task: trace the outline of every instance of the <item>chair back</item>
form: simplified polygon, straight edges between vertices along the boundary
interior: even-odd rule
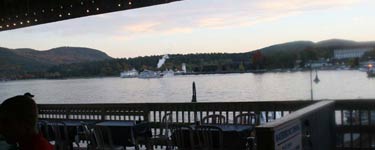
[[[48,121],[43,120],[39,120],[37,124],[38,130],[38,132],[42,134],[48,141],[52,141],[53,140],[51,136],[50,135],[49,129],[50,129],[48,125]]]
[[[53,121],[48,123],[51,128],[52,132],[52,138],[55,143],[55,150],[67,150],[71,149],[70,145],[72,144],[70,139],[69,138],[68,128],[67,127],[65,123],[60,121]]]
[[[256,126],[257,124],[257,115],[254,113],[243,113],[245,114],[240,114],[235,117],[234,122],[235,124],[246,125]]]
[[[173,122],[172,117],[172,113],[167,113],[163,116],[160,126],[161,126],[160,129],[160,134],[158,135],[163,136],[169,137],[170,135],[169,125],[173,123],[172,120]]]
[[[96,149],[100,149],[99,150],[103,149],[103,150],[108,148],[112,148],[114,147],[112,139],[112,136],[110,131],[108,127],[102,126],[94,126],[93,131],[93,133],[95,141]]]
[[[204,126],[196,126],[195,129],[195,135],[197,139],[197,149],[212,150],[222,150],[223,148],[223,133],[222,129],[219,128],[214,126],[208,126],[202,125]]]
[[[194,144],[193,131],[192,127],[191,127],[187,125],[172,124],[174,125],[170,125],[170,129],[172,133],[171,138],[172,136],[172,141],[173,145],[177,146],[179,150],[180,149],[191,149],[195,146]]]
[[[209,115],[204,117],[202,120],[202,124],[226,124],[226,119],[223,115],[213,114],[214,115]]]
[[[90,146],[96,145],[94,136],[92,131],[88,124],[84,122],[81,122],[82,132],[84,140],[87,142],[87,143],[88,148]]]

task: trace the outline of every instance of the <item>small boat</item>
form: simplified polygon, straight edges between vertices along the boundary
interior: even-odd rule
[[[367,73],[368,77],[375,77],[375,69],[372,64],[369,64],[368,67],[368,69]]]
[[[133,78],[138,77],[139,74],[137,70],[133,69],[129,71],[124,71],[120,73],[120,77],[123,78]]]
[[[176,73],[172,70],[166,70],[162,72],[162,76],[165,77],[173,77],[175,74]]]
[[[367,72],[368,77],[375,77],[375,69],[371,68],[373,69],[369,69]]]
[[[159,72],[157,72],[149,70],[145,70],[139,74],[138,78],[146,79],[155,78],[161,78],[162,76],[163,75]]]

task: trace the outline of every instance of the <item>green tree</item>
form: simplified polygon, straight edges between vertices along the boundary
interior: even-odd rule
[[[239,71],[244,72],[245,70],[245,68],[243,62],[241,62],[239,66]]]

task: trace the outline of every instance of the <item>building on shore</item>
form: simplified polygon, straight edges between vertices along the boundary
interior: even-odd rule
[[[318,59],[320,60],[314,60],[307,63],[305,65],[306,68],[322,68],[332,66],[327,60],[323,59]]]
[[[373,49],[371,48],[352,48],[348,49],[338,49],[334,50],[334,58],[337,59],[341,59],[354,58],[358,58],[362,57],[365,53],[365,52],[370,51]]]

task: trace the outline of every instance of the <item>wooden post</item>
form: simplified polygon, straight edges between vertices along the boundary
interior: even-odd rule
[[[192,101],[193,103],[197,102],[196,93],[196,87],[195,82],[193,82],[192,87],[193,94],[192,97]]]

